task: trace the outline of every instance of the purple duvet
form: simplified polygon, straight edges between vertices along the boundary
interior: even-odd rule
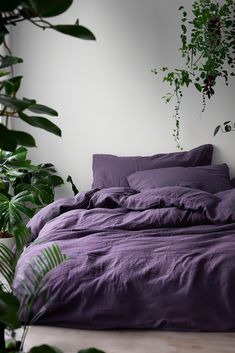
[[[138,193],[128,188],[112,188],[80,193],[76,197],[59,200],[43,209],[31,220],[32,242],[22,255],[18,264],[14,287],[19,296],[24,291],[23,282],[27,279],[28,263],[45,247],[55,241],[70,259],[50,273],[45,280],[47,284],[46,296],[49,299],[46,312],[39,320],[39,324],[91,329],[130,328],[134,329],[151,328],[167,330],[214,331],[235,330],[235,189],[212,195],[203,191],[181,187],[167,187]],[[39,300],[34,310],[39,310],[41,305]]]

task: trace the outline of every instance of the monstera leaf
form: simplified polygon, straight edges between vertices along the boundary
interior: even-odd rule
[[[23,222],[22,214],[30,218],[34,215],[35,211],[34,209],[25,206],[25,202],[32,202],[33,198],[31,192],[26,190],[21,192],[15,196],[11,198],[3,194],[0,194],[0,224],[3,229],[7,228],[10,233],[14,231],[12,230],[19,224]]]
[[[32,196],[30,201],[34,204],[38,206],[44,206],[54,201],[54,191],[52,186],[45,183],[33,183],[31,184],[21,184],[17,185],[16,190],[16,192],[21,194],[23,192],[27,193]]]

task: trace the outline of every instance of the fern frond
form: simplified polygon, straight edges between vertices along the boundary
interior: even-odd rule
[[[14,277],[16,264],[16,260],[15,256],[12,251],[7,248],[3,243],[0,243],[0,273],[3,278],[7,283],[9,287],[11,287]],[[1,282],[1,286],[2,285],[5,283]]]
[[[21,299],[21,307],[25,308],[26,312],[30,313],[32,308],[33,304],[46,288],[46,286],[43,280],[46,275],[51,271],[67,260],[68,260],[68,257],[62,253],[58,245],[55,243],[50,246],[42,250],[41,254],[35,257],[31,260],[31,264],[29,266],[29,270],[27,273],[27,277],[23,284],[24,290],[25,291],[24,295]]]
[[[30,232],[28,228],[23,224],[25,223],[19,223],[18,225],[13,228],[12,233],[14,235],[16,246],[17,254],[20,255],[27,244],[29,240],[30,236]]]

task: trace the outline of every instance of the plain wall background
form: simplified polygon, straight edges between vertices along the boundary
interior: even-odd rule
[[[31,149],[30,155],[34,163],[51,162],[55,164],[61,176],[65,177],[70,173],[80,190],[90,189],[92,179],[92,153],[110,153],[120,155],[148,155],[176,150],[172,132],[174,127],[173,104],[166,105],[161,98],[170,88],[161,82],[161,78],[151,73],[151,68],[164,66],[175,67],[182,65],[178,49],[181,43],[179,39],[180,15],[177,8],[183,3],[189,10],[192,1],[186,0],[175,1],[169,0],[76,0],[68,12],[52,20],[56,23],[74,23],[77,18],[96,35],[97,42],[84,41],[61,34],[51,30],[43,31],[27,23],[19,24],[12,32],[11,43],[13,54],[24,58],[24,65],[19,65],[17,71],[25,76],[20,95],[36,99],[41,103],[55,108],[59,113],[59,118],[52,118],[62,129],[64,137],[60,138],[36,128],[32,128],[20,121],[14,121],[13,127],[31,132],[36,138],[38,148]],[[235,174],[234,152],[235,148],[235,133],[223,134],[213,137],[214,128],[225,121],[234,119],[234,99],[235,79],[228,89],[221,80],[216,89],[216,95],[208,104],[206,112],[201,116],[201,96],[193,90],[185,90],[182,108],[181,141],[184,149],[190,149],[204,143],[211,143],[215,145],[214,163],[227,162],[231,168],[231,177]],[[68,185],[59,190],[58,196],[72,194]]]

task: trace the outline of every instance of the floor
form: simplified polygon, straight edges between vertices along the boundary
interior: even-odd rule
[[[25,344],[26,351],[35,345],[46,344],[54,345],[63,350],[64,353],[77,353],[79,349],[93,347],[103,350],[107,353],[235,353],[235,333],[180,333],[170,332],[148,331],[97,331],[77,330],[34,326],[36,327],[30,327],[28,333]]]

